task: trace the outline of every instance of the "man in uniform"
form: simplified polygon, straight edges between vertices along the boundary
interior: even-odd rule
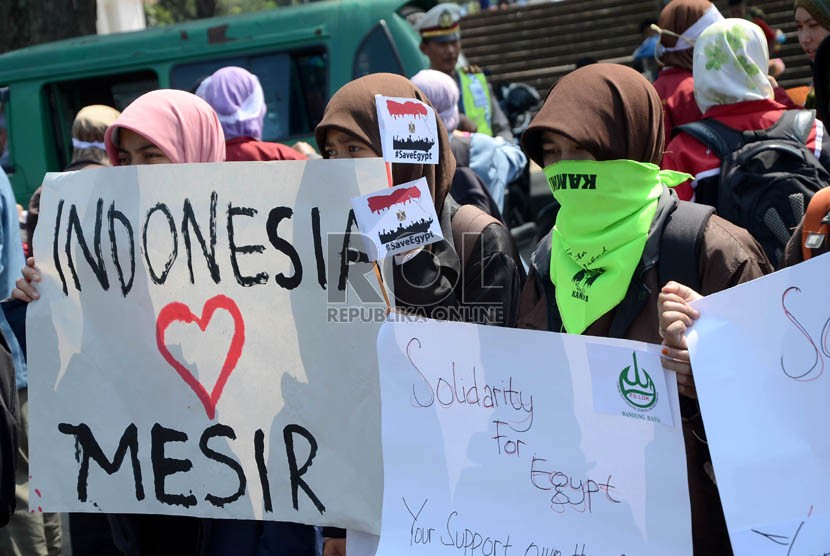
[[[492,136],[498,136],[512,142],[513,137],[508,120],[502,111],[484,74],[477,66],[462,67],[457,64],[461,49],[460,40],[460,8],[455,4],[442,3],[432,8],[420,19],[416,26],[422,38],[420,49],[430,59],[430,68],[446,73],[455,79],[459,86],[460,93],[459,111],[467,117],[478,129],[464,129],[464,131],[475,131]]]

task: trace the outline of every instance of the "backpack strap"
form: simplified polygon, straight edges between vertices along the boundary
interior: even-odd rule
[[[676,127],[676,128],[690,135],[702,143],[714,152],[720,159],[724,159],[730,154],[741,147],[747,142],[744,136],[744,134],[713,119],[709,118]]]
[[[456,251],[460,258],[462,273],[466,266],[472,255],[473,249],[479,242],[480,237],[486,227],[492,224],[496,224],[503,225],[497,219],[473,205],[461,205],[455,213],[451,222],[453,241]],[[465,236],[474,235],[475,239],[468,237],[465,242]]]
[[[802,241],[801,245],[803,260],[808,260],[814,255],[814,250],[818,249],[823,245],[830,230],[830,188],[824,188],[816,193],[809,202],[802,226]]]
[[[758,139],[774,139],[789,140],[799,144],[806,144],[813,127],[815,120],[815,111],[811,110],[786,110],[774,125],[767,129],[749,133],[760,134]]]
[[[714,212],[714,208],[708,205],[679,201],[674,211],[669,215],[662,234],[659,260],[658,265],[658,275],[661,287],[671,280],[681,283],[697,291],[701,289],[699,266],[702,238],[705,227],[709,219]]]
[[[722,159],[746,144],[760,140],[773,139],[788,140],[805,145],[815,123],[815,110],[785,110],[775,124],[767,129],[740,131],[731,128],[712,118],[708,118],[679,126],[675,128],[694,137],[713,151]]]

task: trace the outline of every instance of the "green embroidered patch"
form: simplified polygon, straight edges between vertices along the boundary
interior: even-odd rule
[[[707,62],[705,66],[707,70],[714,70],[718,71],[727,63],[728,59],[726,54],[720,46],[716,44],[710,44],[705,47],[704,54],[706,57]]]
[[[761,72],[760,70],[754,62],[743,55],[741,55],[736,58],[738,63],[743,69],[748,76],[753,77]]]
[[[749,39],[747,32],[744,28],[736,25],[726,31],[726,39],[727,43],[734,53],[744,49]]]

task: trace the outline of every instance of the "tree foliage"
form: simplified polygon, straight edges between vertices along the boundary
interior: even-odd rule
[[[64,0],[0,0],[0,53],[40,43],[84,35],[96,33],[97,8],[96,0],[75,0],[71,2]]]

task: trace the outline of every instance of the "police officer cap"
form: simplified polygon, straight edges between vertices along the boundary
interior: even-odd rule
[[[442,3],[435,6],[425,13],[416,26],[423,40],[446,42],[460,40],[460,27],[459,22],[461,18],[461,12],[460,8],[457,4],[449,3]]]

